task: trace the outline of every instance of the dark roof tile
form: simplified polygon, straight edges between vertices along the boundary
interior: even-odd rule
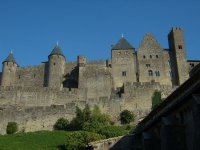
[[[113,50],[121,50],[134,49],[134,48],[123,36],[118,42],[118,43],[113,46],[112,49]]]
[[[54,55],[63,55],[61,56],[65,57],[59,45],[57,44],[52,51],[49,56]]]
[[[16,62],[14,58],[12,51],[8,56],[3,62],[12,62],[16,63]]]

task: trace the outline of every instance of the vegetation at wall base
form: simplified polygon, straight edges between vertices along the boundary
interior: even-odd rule
[[[11,135],[0,135],[0,149],[3,150],[40,150],[38,149],[47,150],[80,150],[85,148],[88,143],[93,141],[100,140],[113,137],[125,135],[129,133],[132,127],[131,125],[115,126],[113,125],[109,116],[105,114],[101,113],[100,109],[96,106],[92,110],[87,106],[82,110],[77,107],[76,116],[70,123],[64,118],[58,119],[54,126],[55,131],[41,131],[25,133],[19,133]],[[73,130],[71,131],[65,131],[67,130]]]
[[[161,96],[161,92],[156,90],[153,95],[152,98],[152,106],[151,110],[153,110],[159,106],[162,102]]]
[[[123,110],[120,114],[120,118],[121,124],[129,124],[134,121],[135,118],[133,113],[128,110]]]
[[[17,132],[18,128],[17,123],[15,122],[8,122],[6,130],[7,135],[8,134],[13,134]]]
[[[69,125],[69,121],[67,119],[63,118],[59,118],[55,124],[54,127],[55,130],[66,130],[67,129]]]

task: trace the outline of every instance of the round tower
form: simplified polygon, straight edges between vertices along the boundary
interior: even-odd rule
[[[51,88],[62,88],[63,86],[63,79],[65,67],[65,61],[66,63],[65,57],[62,52],[60,46],[57,44],[52,51],[48,57],[48,77],[47,86]]]
[[[10,86],[14,85],[16,76],[17,64],[15,60],[12,51],[8,56],[3,62],[2,64],[3,64],[2,74],[1,85],[2,86]]]

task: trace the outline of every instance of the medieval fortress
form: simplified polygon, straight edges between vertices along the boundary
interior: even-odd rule
[[[125,109],[133,111],[138,119],[145,116],[151,109],[151,97],[154,91],[158,90],[162,92],[162,97],[166,97],[178,86],[188,79],[190,70],[200,61],[190,60],[186,60],[186,50],[182,28],[173,28],[168,35],[169,48],[162,48],[158,42],[151,33],[147,33],[138,48],[134,48],[123,36],[111,49],[111,59],[103,61],[87,61],[86,57],[82,56],[78,56],[76,62],[68,62],[59,45],[57,44],[48,56],[48,61],[33,67],[20,67],[11,52],[3,62],[3,69],[0,75],[0,134],[4,134],[8,122],[13,121],[17,122],[21,130],[30,131],[51,129],[56,120],[61,117],[66,117],[70,119],[74,117],[76,105],[82,108],[87,104],[91,106],[97,105],[101,108],[103,112],[111,114],[116,121],[120,112]]]

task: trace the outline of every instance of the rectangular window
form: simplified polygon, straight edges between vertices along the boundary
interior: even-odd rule
[[[182,49],[182,45],[178,45],[178,48],[181,49]]]
[[[160,76],[160,72],[159,71],[155,71],[156,76],[159,77]]]
[[[152,70],[148,70],[148,74],[149,76],[153,76],[153,71]]]
[[[149,66],[150,68],[150,64],[146,64],[147,69]]]
[[[126,71],[123,71],[122,74],[122,76],[126,76]]]

